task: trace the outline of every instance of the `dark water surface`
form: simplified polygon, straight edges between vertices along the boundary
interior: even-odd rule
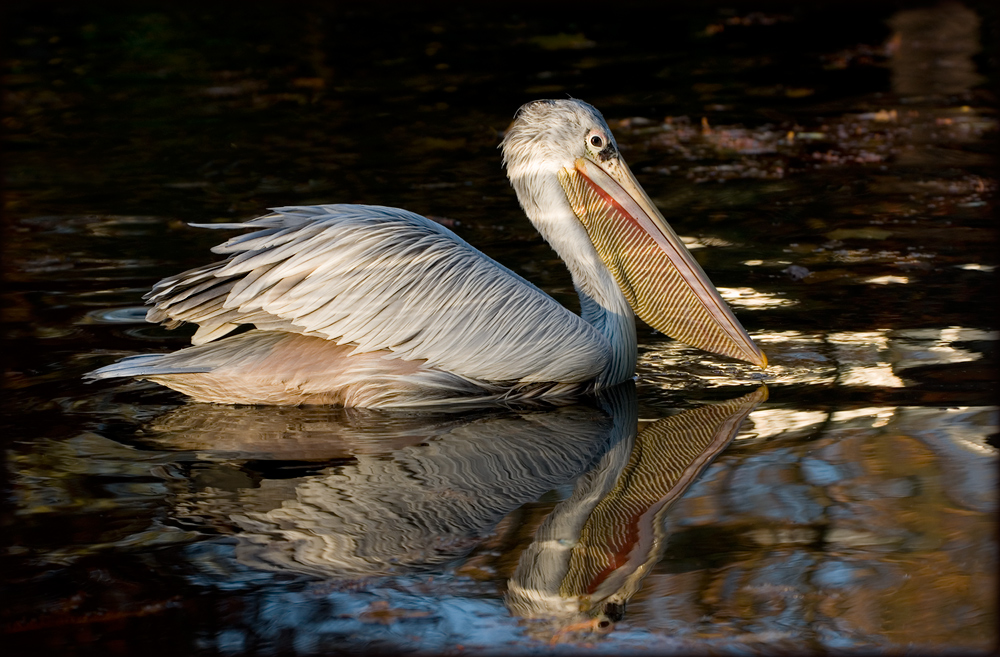
[[[27,654],[323,654],[377,652],[584,654],[805,651],[990,651],[997,642],[995,208],[996,79],[995,10],[980,4],[678,5],[668,14],[639,3],[409,7],[399,4],[23,5],[6,13],[3,114],[5,379],[4,648]],[[354,202],[399,206],[434,217],[573,308],[577,303],[567,271],[525,220],[502,172],[497,144],[520,103],[569,94],[603,110],[632,169],[771,360],[765,378],[753,367],[684,347],[640,325],[640,371],[637,383],[564,406],[381,412],[327,408],[249,408],[202,405],[146,382],[82,384],[81,375],[125,355],[179,349],[192,333],[143,323],[140,297],[159,278],[205,262],[219,237],[184,223],[248,219],[279,205]]]

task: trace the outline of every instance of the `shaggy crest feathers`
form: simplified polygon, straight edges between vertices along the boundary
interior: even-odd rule
[[[540,100],[527,103],[519,109],[501,144],[504,165],[508,170],[526,167],[557,167],[572,166],[573,161],[584,153],[584,139],[588,131],[594,127],[602,128],[606,134],[612,148],[617,152],[617,144],[602,114],[593,106],[575,99]],[[553,120],[553,115],[558,115],[558,120]]]

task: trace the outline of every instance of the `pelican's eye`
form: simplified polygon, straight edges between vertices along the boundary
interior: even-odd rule
[[[591,155],[603,162],[616,156],[616,150],[611,140],[610,135],[598,128],[594,128],[587,133],[586,140],[587,147]]]

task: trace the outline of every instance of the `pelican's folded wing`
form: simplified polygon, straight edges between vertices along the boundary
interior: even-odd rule
[[[387,350],[400,359],[425,360],[430,365],[479,380],[521,382],[581,382],[597,376],[607,363],[609,344],[597,330],[530,283],[470,246],[450,230],[421,216],[402,210],[377,206],[329,205],[276,208],[273,214],[240,224],[209,224],[202,227],[256,229],[212,249],[228,259],[161,280],[146,297],[153,306],[146,319],[172,326],[184,321],[200,324],[192,342],[199,345],[223,336],[241,324],[318,336],[343,344],[356,344],[356,352]]]

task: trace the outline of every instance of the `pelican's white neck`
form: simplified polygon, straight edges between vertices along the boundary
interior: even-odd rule
[[[549,167],[534,166],[528,161],[509,168],[508,173],[523,209],[538,230],[568,267],[581,303],[582,318],[596,328],[610,342],[611,356],[607,368],[598,379],[598,386],[603,387],[619,383],[633,377],[636,365],[637,347],[634,313],[614,277],[597,253],[584,227],[574,213],[558,180],[557,174]]]

